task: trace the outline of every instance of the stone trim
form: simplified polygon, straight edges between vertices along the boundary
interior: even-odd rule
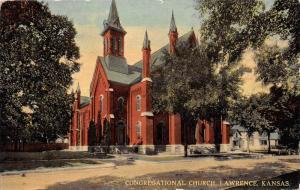
[[[155,146],[153,145],[138,145],[138,152],[141,154],[155,154]]]
[[[153,82],[151,78],[145,77],[147,78],[143,78],[142,81],[142,82],[146,81],[151,82]]]
[[[153,112],[142,112],[141,114],[142,118],[144,116],[153,117],[154,116]]]

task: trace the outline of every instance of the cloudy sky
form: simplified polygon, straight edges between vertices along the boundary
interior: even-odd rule
[[[199,27],[201,23],[201,19],[194,7],[194,0],[116,0],[118,11],[122,25],[127,32],[125,39],[125,56],[129,64],[133,64],[142,58],[141,48],[145,31],[147,28],[153,52],[168,43],[168,31],[172,9],[174,10],[175,18],[179,33],[181,36],[193,28],[198,36]],[[52,13],[62,15],[68,16],[73,23],[78,33],[76,40],[80,49],[81,59],[78,61],[82,64],[80,72],[74,75],[74,84],[80,83],[82,95],[89,96],[89,86],[95,65],[96,57],[103,54],[102,38],[99,34],[103,27],[102,22],[107,18],[111,2],[111,0],[44,0],[49,6]],[[255,77],[249,74],[244,77],[246,82],[244,87],[245,95],[263,88],[258,83],[254,82]],[[248,65],[253,66],[253,54],[249,51],[244,55],[243,63]],[[269,4],[273,0],[265,0]]]

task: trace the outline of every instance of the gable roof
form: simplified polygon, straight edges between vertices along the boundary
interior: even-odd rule
[[[141,75],[143,67],[143,60],[138,61],[138,62],[133,65],[128,65],[125,58],[110,55],[105,57],[99,56],[97,58],[97,62],[101,64],[107,77],[108,81],[126,85],[132,85],[137,83],[141,81]],[[151,66],[151,71],[156,66],[163,64],[163,62],[161,59],[163,55],[163,50],[169,51],[169,42],[168,44],[164,46],[152,54],[151,53],[151,58],[150,62]],[[193,29],[191,31],[185,34],[178,39],[178,42],[185,42],[189,40],[194,33]],[[91,91],[93,80],[95,80],[96,75],[96,71],[98,67],[97,63],[90,88]]]
[[[158,50],[151,54],[150,65],[151,63],[151,71],[156,67],[154,66],[158,66],[164,63],[163,62],[161,59],[163,56],[163,52],[166,51],[164,50],[169,51],[169,43],[167,44]],[[194,31],[192,30],[182,36],[178,38],[178,42],[186,42],[190,39],[193,34],[194,36]],[[133,68],[141,72],[143,68],[143,60],[141,60],[139,61],[133,65],[136,68]]]
[[[274,133],[270,133],[270,140],[279,140],[280,138],[279,134],[276,132],[272,132]],[[260,138],[260,140],[268,140],[267,134],[265,133],[263,133]]]
[[[106,58],[102,57],[99,56],[98,59],[99,63],[101,63],[103,67],[105,72],[108,79],[108,81],[114,82],[126,85],[130,85],[139,82],[141,79],[141,72],[137,71],[134,69],[133,69],[131,65],[127,65],[127,63],[123,63],[126,64],[128,67],[128,71],[127,73],[118,71],[116,68],[112,70],[113,69],[110,69],[109,65],[113,65],[110,63],[108,63]],[[118,59],[113,60],[116,61],[118,61]]]
[[[247,132],[246,128],[242,126],[238,125],[233,125],[235,126],[231,127],[231,130],[234,134],[235,132],[236,131],[243,132]]]
[[[90,97],[82,96],[80,96],[80,108],[82,108],[90,104]]]

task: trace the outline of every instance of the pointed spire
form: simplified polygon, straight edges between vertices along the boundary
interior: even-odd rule
[[[81,92],[79,82],[78,83],[77,87],[76,92],[79,93]]]
[[[172,11],[172,15],[170,25],[170,32],[177,32],[177,27],[175,21],[173,10]]]
[[[150,49],[150,40],[148,38],[147,30],[146,30],[144,38],[143,47],[143,49]]]
[[[110,23],[114,23],[118,24],[116,22],[120,23],[119,22],[119,18],[117,9],[115,1],[116,0],[112,0],[112,1],[109,14],[107,21]]]
[[[110,5],[110,10],[109,14],[108,19],[103,22],[104,28],[102,33],[101,33],[102,35],[106,32],[109,27],[110,27],[116,30],[121,32],[126,33],[122,26],[121,25],[119,17],[115,0],[112,0],[111,7]]]

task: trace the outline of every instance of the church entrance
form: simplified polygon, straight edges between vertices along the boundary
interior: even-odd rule
[[[125,143],[125,126],[123,122],[121,121],[117,123],[116,128],[116,141],[117,145],[124,145]]]
[[[164,122],[160,122],[156,127],[156,139],[157,137],[156,141],[157,145],[164,145],[168,144],[169,138],[169,132],[167,127],[165,123]]]

